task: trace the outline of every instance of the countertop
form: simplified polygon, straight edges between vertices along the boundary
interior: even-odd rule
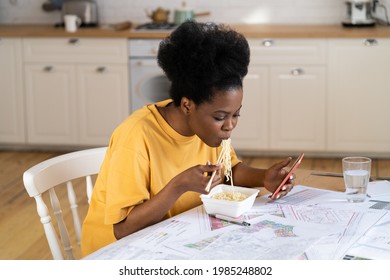
[[[275,25],[253,24],[230,24],[232,28],[240,32],[248,38],[390,38],[390,26],[360,27],[344,27],[341,25]],[[64,28],[45,25],[0,25],[0,37],[75,37],[98,38],[117,38],[140,39],[158,39],[166,37],[171,31],[146,30],[140,31],[132,28],[130,29],[118,31],[113,28],[108,27],[88,28],[82,28],[74,33],[69,33],[65,32]]]

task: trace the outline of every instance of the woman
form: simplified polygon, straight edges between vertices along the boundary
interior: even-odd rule
[[[212,181],[212,187],[224,182],[222,165],[215,165],[222,141],[230,138],[232,132],[237,124],[243,97],[242,81],[247,73],[250,53],[248,43],[242,35],[224,26],[211,23],[199,23],[188,21],[179,26],[173,33],[161,42],[158,55],[158,62],[171,82],[171,99],[146,106],[130,115],[114,132],[111,138],[105,159],[95,185],[87,216],[83,224],[82,243],[83,254],[87,255],[106,245],[148,226],[202,204],[199,195],[203,193],[213,171],[218,171]],[[290,163],[290,157],[266,170],[253,168],[242,163],[232,148],[231,161],[234,184],[238,186],[264,187],[272,193],[281,181],[286,172],[282,169]],[[289,179],[279,196],[284,195],[291,190],[293,183]]]

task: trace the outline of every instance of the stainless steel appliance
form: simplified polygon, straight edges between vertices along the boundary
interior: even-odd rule
[[[143,39],[139,40],[131,39],[128,44],[129,50],[128,49],[129,57],[129,75],[130,103],[130,111],[132,112],[142,107],[142,106],[169,98],[170,82],[163,72],[161,68],[158,66],[156,58],[160,41],[155,39]]]
[[[372,15],[373,11],[373,0],[351,0],[345,2],[347,9],[347,14],[345,18],[342,23],[345,26],[352,27],[357,26],[355,27],[364,26],[375,26],[375,20]]]
[[[67,14],[71,14],[76,15],[82,20],[81,27],[94,27],[98,26],[98,9],[96,1],[92,0],[63,0],[62,9],[62,13],[61,17],[63,22],[63,16]]]

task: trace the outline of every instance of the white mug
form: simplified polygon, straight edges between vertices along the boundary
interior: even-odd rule
[[[76,32],[78,28],[81,24],[81,19],[76,15],[66,15],[64,16],[65,30],[68,32]]]

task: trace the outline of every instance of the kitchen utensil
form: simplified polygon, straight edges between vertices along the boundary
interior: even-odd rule
[[[210,12],[203,12],[195,13],[193,9],[191,9],[187,8],[186,3],[187,2],[182,2],[182,7],[178,9],[175,10],[174,15],[174,22],[176,25],[180,25],[181,24],[187,20],[193,20],[195,17],[206,16],[210,15]]]
[[[123,22],[116,23],[114,24],[110,24],[110,28],[111,26],[114,30],[118,31],[121,31],[126,30],[131,28],[133,24],[131,24],[133,23],[129,21],[125,21]]]
[[[160,7],[159,6],[156,10],[151,13],[146,10],[146,13],[148,17],[152,19],[153,22],[158,23],[164,23],[168,22],[170,11],[168,10],[166,10]]]
[[[80,18],[82,22],[82,26],[87,27],[93,27],[98,25],[98,9],[96,1],[92,0],[63,0],[62,9],[62,19],[64,15],[71,14],[76,15]]]

